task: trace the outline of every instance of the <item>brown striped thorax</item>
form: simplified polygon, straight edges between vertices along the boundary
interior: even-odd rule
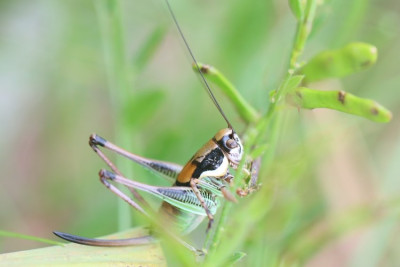
[[[176,185],[188,185],[191,179],[199,179],[205,177],[217,177],[224,178],[228,173],[228,167],[231,166],[232,168],[236,169],[243,155],[243,147],[237,134],[230,128],[226,128],[217,132],[214,137],[198,150],[192,158],[187,162],[178,176],[176,181]]]

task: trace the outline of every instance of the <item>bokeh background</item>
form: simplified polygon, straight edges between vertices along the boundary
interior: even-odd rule
[[[130,69],[129,88],[142,96],[135,104],[140,107],[129,113],[133,127],[123,127],[113,104],[109,83],[96,1],[2,0],[0,7],[0,229],[52,239],[53,229],[95,237],[118,231],[118,199],[99,183],[97,173],[104,165],[87,144],[89,135],[95,132],[111,140],[117,140],[118,131],[126,129],[131,137],[129,150],[145,156],[184,164],[224,123],[191,69],[191,62],[166,10],[164,1],[121,1],[126,62],[134,62],[147,38],[156,30],[162,33],[153,55],[141,69]],[[400,262],[399,244],[400,138],[400,120],[397,115],[400,108],[400,79],[398,63],[400,59],[400,2],[392,0],[320,1],[314,27],[302,58],[306,60],[322,50],[339,48],[352,41],[368,42],[378,47],[378,62],[368,70],[339,80],[330,80],[314,84],[311,88],[345,90],[359,96],[374,99],[392,111],[394,120],[387,124],[377,124],[361,118],[327,110],[299,111],[295,108],[284,109],[286,116],[273,166],[261,172],[263,185],[273,189],[273,201],[259,207],[269,210],[262,227],[267,228],[268,234],[255,250],[247,251],[249,264],[265,264],[276,258],[290,260],[299,257],[310,266],[336,266],[344,264],[351,266],[394,266]],[[278,86],[286,69],[295,30],[296,21],[286,1],[253,0],[249,1],[223,0],[219,1],[172,1],[173,7],[190,44],[199,61],[216,66],[237,86],[246,99],[261,112],[268,108],[268,92]],[[30,249],[47,245],[21,239],[0,237],[1,253]],[[216,94],[231,121],[240,132],[245,127],[228,101],[217,89]],[[167,184],[136,167],[132,167],[132,178],[154,184]],[[250,232],[246,246],[254,245]],[[138,217],[133,215],[133,224],[138,224]],[[204,225],[196,235],[204,234]]]

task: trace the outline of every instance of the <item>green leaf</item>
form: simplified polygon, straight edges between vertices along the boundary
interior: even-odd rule
[[[279,94],[280,96],[284,96],[288,93],[293,91],[294,90],[299,86],[302,81],[304,77],[303,75],[295,75],[290,77],[284,82],[284,83],[282,88],[279,90]],[[279,102],[279,99],[278,100]]]
[[[135,94],[125,103],[125,108],[123,113],[124,115],[125,124],[131,127],[139,127],[141,126],[154,115],[160,105],[165,97],[165,92],[162,90],[151,90],[147,91],[143,91]]]
[[[31,240],[35,241],[49,244],[54,245],[59,245],[63,243],[51,240],[38,237],[29,235],[26,235],[18,233],[6,231],[0,231],[0,236],[10,237],[14,238],[18,238],[27,240]]]
[[[343,91],[322,91],[301,87],[292,93],[288,94],[288,100],[297,106],[306,109],[323,108],[327,108],[363,117],[376,122],[388,122],[391,120],[392,116],[391,112],[379,104],[372,100],[358,97]]]
[[[315,56],[297,72],[305,75],[305,83],[331,78],[338,78],[342,77],[367,69],[375,63],[377,59],[377,50],[375,46],[365,43],[358,42],[354,43],[351,43],[340,49],[336,50],[327,50],[320,53]]]
[[[259,146],[258,146],[253,150],[252,151],[250,155],[250,157],[254,159],[259,157],[262,156],[269,147],[269,145],[267,144],[263,144]]]
[[[304,9],[304,1],[300,0],[289,0],[289,5],[293,13],[299,22],[300,21],[301,21],[303,17]]]
[[[199,67],[201,71],[207,78],[209,80],[217,85],[229,99],[232,103],[243,120],[247,122],[255,122],[258,120],[259,116],[257,112],[243,97],[230,81],[219,71],[215,68],[209,65],[198,63]],[[194,71],[198,72],[196,64],[193,67]]]
[[[151,34],[139,49],[136,54],[136,55],[133,60],[133,65],[136,71],[142,71],[157,50],[163,39],[165,35],[166,31],[166,27],[162,26],[158,26],[160,27],[155,28],[153,32]]]
[[[236,263],[243,259],[243,258],[248,255],[247,254],[243,252],[236,252],[228,258],[226,263],[225,266],[231,266]]]
[[[2,266],[42,266],[46,265],[51,266],[67,265],[82,266],[166,266],[166,261],[163,252],[158,243],[154,243],[146,245],[121,247],[95,247],[69,243],[63,246],[56,246],[17,252],[2,254],[0,256],[0,261]],[[123,238],[138,237],[148,235],[148,231],[141,228],[137,228],[105,237],[106,238]]]

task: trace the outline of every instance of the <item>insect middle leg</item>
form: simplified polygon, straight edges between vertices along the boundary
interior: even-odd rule
[[[193,177],[190,181],[190,185],[197,198],[200,202],[205,211],[207,216],[209,220],[207,228],[207,233],[211,227],[214,220],[214,218],[208,207],[197,186],[198,181],[200,180],[196,179],[193,179]]]

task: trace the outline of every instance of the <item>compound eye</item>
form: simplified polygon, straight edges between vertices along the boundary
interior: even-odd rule
[[[237,142],[233,139],[228,139],[230,140],[227,140],[226,144],[228,148],[232,149],[237,147],[238,146]]]

